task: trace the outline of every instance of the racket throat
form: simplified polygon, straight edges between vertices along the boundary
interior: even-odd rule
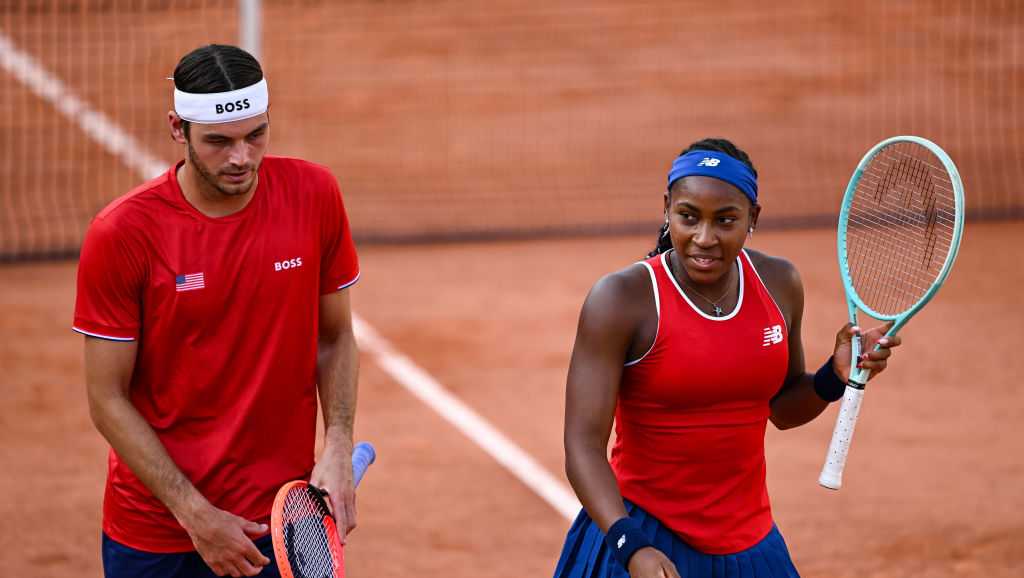
[[[870,376],[870,372],[862,369],[857,368],[856,370],[850,372],[847,382],[848,387],[859,390],[864,390],[867,382]]]

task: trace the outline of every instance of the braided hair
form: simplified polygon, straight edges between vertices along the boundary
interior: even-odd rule
[[[747,153],[737,147],[730,140],[718,138],[705,138],[691,144],[678,155],[681,156],[695,150],[709,150],[724,153],[746,164],[753,172],[756,178],[757,173]],[[648,259],[672,249],[671,237],[668,233],[670,227],[667,220],[660,226],[655,248],[647,254]]]

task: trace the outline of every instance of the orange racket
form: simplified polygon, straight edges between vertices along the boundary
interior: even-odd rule
[[[327,492],[301,480],[287,483],[278,490],[271,513],[271,532],[276,561],[282,578],[344,578],[343,549],[334,517],[326,503]],[[362,441],[355,447],[352,457],[354,482],[357,486],[366,470],[375,459],[375,450],[371,444]]]

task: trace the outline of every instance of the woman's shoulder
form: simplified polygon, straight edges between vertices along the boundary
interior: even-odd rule
[[[608,273],[599,279],[592,288],[591,293],[598,292],[612,299],[633,299],[638,293],[649,293],[651,289],[651,278],[648,267],[641,260],[616,271]]]
[[[623,321],[635,320],[644,314],[647,302],[652,301],[652,281],[648,268],[641,261],[607,274],[596,281],[590,291],[584,304],[584,315],[595,316],[609,320],[613,318]]]
[[[764,283],[774,295],[783,294],[789,295],[802,294],[802,282],[798,270],[792,262],[782,257],[769,255],[762,252],[750,249],[744,249],[751,263]]]

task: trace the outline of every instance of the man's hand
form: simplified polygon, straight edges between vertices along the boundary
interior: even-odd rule
[[[207,504],[189,519],[182,521],[183,526],[189,534],[198,553],[215,574],[222,576],[231,576],[237,578],[243,576],[255,576],[271,561],[261,553],[250,538],[264,534],[269,530],[266,525],[253,522]]]
[[[347,534],[356,527],[356,516],[355,493],[351,457],[353,449],[351,443],[340,443],[333,445],[328,443],[313,470],[310,483],[329,493],[329,504],[335,517],[341,543],[346,543]]]

